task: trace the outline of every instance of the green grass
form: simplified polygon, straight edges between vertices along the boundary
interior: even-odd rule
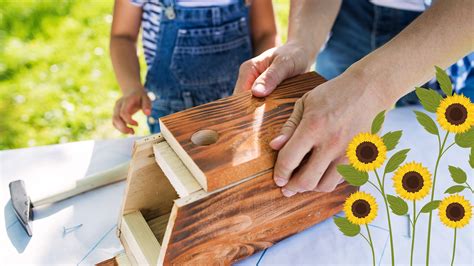
[[[113,0],[90,0],[10,1],[0,0],[0,149],[9,149],[90,139],[115,138],[123,136],[114,129],[111,123],[112,108],[120,93],[112,71],[108,48],[109,34],[112,17]],[[288,0],[275,1],[275,9],[279,17],[279,26],[282,36],[285,40],[288,8]],[[142,113],[135,116],[141,123],[138,134],[145,135],[148,131]]]

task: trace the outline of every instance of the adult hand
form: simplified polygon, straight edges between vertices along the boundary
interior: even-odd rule
[[[113,123],[114,127],[123,133],[128,134],[133,134],[135,133],[133,128],[128,125],[138,126],[138,122],[132,118],[135,113],[141,109],[145,115],[151,115],[151,102],[145,90],[143,89],[134,90],[130,92],[125,94],[120,98],[116,101],[114,109],[113,118]]]
[[[337,173],[336,166],[346,161],[345,152],[347,145],[356,134],[362,131],[368,131],[372,120],[379,111],[386,109],[388,105],[372,86],[369,82],[365,83],[362,77],[346,72],[306,93],[296,104],[293,112],[290,118],[283,127],[280,135],[270,142],[270,146],[274,149],[279,151],[274,171],[274,179],[276,184],[282,188],[282,192],[285,196],[289,197],[301,192],[310,191],[328,192],[333,190],[341,180],[341,176]]]
[[[303,73],[307,71],[312,63],[312,58],[309,53],[303,46],[296,42],[289,42],[279,47],[270,49],[264,52],[260,55],[245,62],[241,65],[237,82],[234,90],[234,94],[251,89],[254,96],[260,97],[264,97],[270,94],[275,88],[279,84],[286,79]]]

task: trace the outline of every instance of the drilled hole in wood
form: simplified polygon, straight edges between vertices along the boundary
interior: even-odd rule
[[[213,130],[205,129],[206,130],[201,130],[194,133],[191,137],[191,142],[196,145],[201,146],[205,146],[213,144],[217,142],[219,136],[217,132]]]

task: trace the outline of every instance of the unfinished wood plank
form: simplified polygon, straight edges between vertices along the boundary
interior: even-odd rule
[[[129,253],[132,253],[134,258],[138,264],[156,265],[160,250],[160,244],[140,212],[136,211],[125,215],[122,217],[121,230],[121,235],[125,240],[127,244]]]
[[[162,243],[163,238],[166,230],[170,214],[167,214],[160,216],[151,220],[147,221],[147,223],[155,236],[157,238],[158,242]]]
[[[273,93],[264,99],[252,97],[250,92],[236,95],[170,115],[160,119],[160,124],[163,135],[169,144],[197,180],[206,191],[213,191],[266,170],[273,168],[277,153],[267,145],[280,131],[281,127],[291,114],[295,101],[307,92],[325,81],[322,77],[313,72],[301,75],[287,80],[277,87]]]
[[[161,142],[153,145],[154,152],[156,161],[180,197],[185,197],[196,191],[201,190],[202,188],[191,173],[185,166],[181,160],[171,148],[165,140]]]
[[[136,141],[135,143],[127,179],[124,201],[122,207],[122,215],[139,210],[141,211],[146,220],[154,218],[170,212],[173,205],[173,201],[179,197],[173,187],[163,172],[157,164],[155,160],[155,156],[153,150],[153,145],[164,142],[164,138],[159,133]],[[119,219],[119,229],[120,227],[121,219]]]
[[[273,183],[271,171],[267,173],[237,185],[180,206],[176,204],[172,210],[177,212],[168,225],[167,231],[163,241],[162,252],[159,259],[165,265],[179,265],[183,264],[198,265],[228,265],[268,247],[285,238],[301,231],[328,218],[341,211],[345,200],[350,194],[358,189],[345,183],[339,185],[333,192],[329,193],[306,192],[287,198],[282,195],[280,189]],[[186,199],[179,199],[183,203]]]

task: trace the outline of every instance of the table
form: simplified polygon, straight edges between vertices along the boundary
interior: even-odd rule
[[[39,193],[39,188],[44,191],[81,179],[87,174],[106,169],[129,159],[134,138],[112,140],[89,141],[5,151],[0,151],[0,203],[3,207],[0,212],[3,217],[0,221],[0,261],[4,264],[30,263],[45,264],[91,264],[110,258],[124,250],[116,236],[116,227],[125,186],[122,182],[98,189],[52,205],[36,209],[33,225],[33,237],[29,239],[16,220],[9,201],[8,182],[20,178],[25,180],[28,193]],[[360,237],[349,238],[342,235],[330,219],[301,233],[281,241],[271,248],[256,254],[238,263],[240,265],[286,265],[371,264],[370,250],[365,241]],[[437,145],[436,137],[428,134],[417,124],[412,108],[399,108],[388,113],[383,132],[403,129],[404,133],[398,148],[411,148],[407,161],[418,161],[426,165],[432,172],[434,168]],[[467,163],[469,150],[456,147],[448,151],[442,160],[437,181],[437,198],[441,197],[443,191],[453,184],[449,175],[447,165],[455,165],[467,171],[469,180],[474,184],[474,173]],[[435,214],[433,222],[431,264],[449,264],[452,250],[452,230],[444,227]],[[380,208],[378,216],[370,227],[375,246],[377,264],[390,264],[390,251],[384,210]],[[407,218],[392,215],[397,263],[408,264],[411,241],[409,234]],[[458,231],[456,265],[473,265],[474,249],[473,220],[470,225]],[[415,263],[424,263],[425,252],[427,215],[421,217],[417,225],[415,255]],[[380,207],[382,203],[381,198],[372,188],[365,186],[361,189],[367,191],[376,197]],[[472,195],[464,191],[464,195],[473,203]],[[394,194],[393,189],[389,188],[387,193]]]

